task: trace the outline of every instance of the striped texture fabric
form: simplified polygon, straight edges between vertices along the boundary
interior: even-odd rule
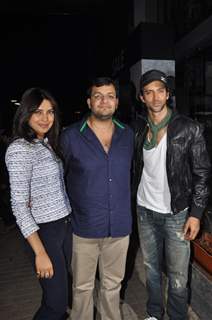
[[[16,221],[23,235],[26,238],[31,234],[39,229],[38,224],[55,221],[64,217],[71,213],[71,209],[65,189],[62,163],[56,156],[48,144],[48,141],[43,142],[36,139],[34,143],[30,143],[23,139],[17,139],[8,146],[5,159],[9,174],[11,194],[11,201],[13,213],[16,217]]]

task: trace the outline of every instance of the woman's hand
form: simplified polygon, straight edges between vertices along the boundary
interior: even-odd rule
[[[54,274],[53,266],[51,261],[39,236],[38,232],[33,232],[27,239],[35,254],[35,266],[38,279],[39,278],[52,278]]]
[[[38,253],[35,258],[35,264],[37,276],[39,278],[52,278],[54,274],[53,267],[53,266],[49,257],[45,251]]]

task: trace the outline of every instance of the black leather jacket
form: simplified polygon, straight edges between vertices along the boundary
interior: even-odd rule
[[[174,214],[178,213],[187,207],[190,207],[190,215],[200,219],[203,212],[207,204],[209,193],[208,184],[208,180],[210,172],[210,162],[203,134],[202,126],[195,121],[187,117],[173,112],[167,131],[167,152],[166,163],[168,182],[171,195],[171,207]],[[144,118],[140,118],[134,125],[135,133],[135,153],[133,169],[133,195],[135,200],[143,169],[143,143],[148,130],[147,122]]]

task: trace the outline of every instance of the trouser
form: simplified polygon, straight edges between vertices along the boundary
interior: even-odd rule
[[[188,214],[187,210],[181,212],[175,215],[171,214],[163,214],[138,206],[137,210],[138,214],[139,228],[140,242],[142,250],[146,275],[146,285],[148,294],[147,309],[148,314],[157,318],[158,319],[162,319],[164,311],[162,287],[162,276],[163,254],[165,251],[165,264],[168,281],[167,313],[171,320],[183,320],[187,319],[187,289],[188,271],[190,256],[190,242],[184,239],[182,232],[183,231],[183,227],[187,219]]]
[[[39,280],[42,290],[42,298],[41,305],[39,309],[35,315],[33,319],[36,320],[60,320],[67,319],[67,315],[66,312],[68,304],[68,286],[68,272],[70,265],[72,241],[72,232],[70,220],[70,217],[65,217],[65,218],[52,222],[41,224],[39,225],[40,229],[38,231],[40,237],[48,254],[53,265],[54,273],[53,277],[50,279],[46,279],[44,278]]]
[[[93,320],[93,313],[94,309],[93,300],[93,292],[95,283],[95,279],[97,264],[99,268],[100,285],[99,300],[98,305],[102,320],[121,320],[119,301],[120,302],[119,293],[120,295],[121,282],[124,276],[125,270],[127,251],[129,243],[129,236],[118,238],[112,238],[88,239],[73,235],[73,254],[72,261],[73,283],[73,300],[71,318],[73,320]]]

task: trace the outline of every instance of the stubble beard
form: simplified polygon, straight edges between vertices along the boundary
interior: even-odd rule
[[[158,109],[156,109],[150,106],[148,107],[148,111],[149,111],[154,114],[161,113],[159,112],[163,111],[166,106],[166,103],[165,103]]]
[[[103,114],[93,112],[91,113],[93,117],[100,121],[104,121],[111,120],[113,117],[114,113],[110,113],[105,115]]]

